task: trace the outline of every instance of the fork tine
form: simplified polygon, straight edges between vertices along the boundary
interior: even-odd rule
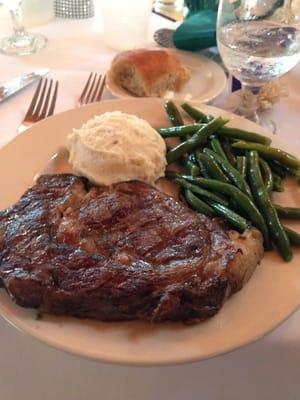
[[[96,101],[97,97],[97,93],[99,89],[101,83],[101,79],[102,77],[100,73],[96,84],[95,87],[94,91],[90,100],[90,102],[92,102]]]
[[[39,116],[40,120],[41,119],[45,118],[47,114],[47,110],[50,98],[51,92],[53,81],[51,78],[48,88],[46,96],[42,110]]]
[[[53,115],[55,108],[56,101],[57,97],[58,87],[58,81],[56,81],[53,95],[49,110],[47,116],[49,116]]]
[[[96,101],[100,101],[102,97],[106,81],[106,76],[104,76],[102,82],[101,86],[100,87],[98,95],[96,99]]]
[[[48,80],[46,79],[45,78],[41,94],[40,95],[38,102],[35,109],[34,110],[33,114],[34,118],[38,118],[39,114],[43,104],[45,96],[46,88],[47,88]]]
[[[85,101],[86,104],[91,102],[91,100],[90,100],[93,89],[94,88],[97,76],[97,74],[95,74],[91,83],[91,85],[89,90],[86,96]]]
[[[83,90],[79,99],[80,104],[82,102],[83,102],[84,99],[90,83],[92,76],[92,74],[93,76],[92,71],[89,76],[85,86]]]
[[[31,116],[33,113],[34,108],[36,104],[40,91],[43,79],[41,78],[39,81],[38,85],[35,91],[34,95],[27,111],[25,115],[24,119],[31,117]]]

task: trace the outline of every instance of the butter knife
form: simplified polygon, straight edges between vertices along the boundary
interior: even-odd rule
[[[11,80],[4,85],[0,87],[0,103],[1,103],[29,85],[43,77],[49,73],[49,69],[39,69],[34,72],[22,75],[12,80]]]

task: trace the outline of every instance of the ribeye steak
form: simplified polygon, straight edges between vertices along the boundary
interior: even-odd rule
[[[261,234],[253,228],[243,235],[230,230],[222,221],[206,217],[191,210],[185,205],[145,183],[134,181],[116,184],[109,187],[95,186],[85,179],[71,174],[41,176],[36,184],[26,192],[16,204],[0,213],[0,279],[15,302],[21,306],[36,308],[44,312],[110,321],[141,319],[156,322],[168,320],[194,321],[203,320],[215,314],[221,307],[226,297],[240,289],[252,273],[263,254]]]

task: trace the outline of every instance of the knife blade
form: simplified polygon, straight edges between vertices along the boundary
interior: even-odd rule
[[[10,97],[26,87],[36,81],[45,76],[49,73],[49,69],[40,69],[33,72],[26,74],[24,74],[14,79],[7,82],[7,83],[0,87],[0,103],[1,103],[6,100]]]

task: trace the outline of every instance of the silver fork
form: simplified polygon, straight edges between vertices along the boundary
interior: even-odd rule
[[[54,113],[57,96],[58,88],[58,81],[55,82],[51,79],[41,79],[39,82],[28,109],[24,118],[17,131],[20,133],[22,132],[35,123],[50,116]]]
[[[90,103],[96,102],[101,100],[103,93],[104,90],[106,77],[104,75],[103,79],[101,74],[94,73],[90,73],[90,74],[82,92],[78,100],[77,104],[79,107]]]

